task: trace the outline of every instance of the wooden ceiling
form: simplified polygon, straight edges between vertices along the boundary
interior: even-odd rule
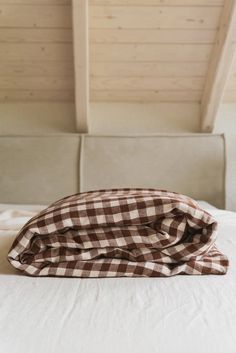
[[[214,49],[225,3],[225,0],[89,0],[89,75],[90,101],[120,102],[201,102],[204,92]],[[72,27],[72,12],[70,0],[0,0],[0,101],[72,101],[74,97],[74,81]],[[236,59],[224,94],[224,101],[236,101]],[[230,4],[234,1],[227,0]]]
[[[66,0],[0,0],[0,101],[65,101],[74,99],[74,74],[73,63],[71,5],[70,1]]]
[[[90,11],[91,45],[91,95],[94,100],[121,101],[200,101],[212,47],[214,42],[222,8],[222,1],[185,1],[181,0],[173,1],[114,1],[93,1]]]

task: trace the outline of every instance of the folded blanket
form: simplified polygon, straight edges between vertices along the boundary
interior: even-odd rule
[[[14,242],[8,255],[8,259],[13,266],[26,274],[34,276],[98,277],[104,277],[169,276],[180,274],[225,274],[228,266],[228,259],[216,249],[215,244],[217,223],[210,215],[199,207],[197,202],[186,196],[168,191],[149,189],[112,189],[81,193],[64,198],[54,203],[34,217],[23,227]]]

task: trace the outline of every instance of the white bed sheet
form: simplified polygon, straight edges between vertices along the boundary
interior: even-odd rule
[[[220,249],[227,254],[230,260],[230,268],[226,276],[181,276],[169,278],[143,278],[81,279],[59,278],[32,278],[24,276],[15,271],[6,260],[7,253],[19,227],[42,206],[32,207],[5,205],[0,205],[0,353],[7,353],[122,353],[225,353],[236,353],[236,213],[219,210],[202,202],[202,207],[208,209],[219,222],[219,234],[217,243]]]

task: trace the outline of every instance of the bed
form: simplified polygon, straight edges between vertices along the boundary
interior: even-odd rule
[[[236,311],[236,237],[236,214],[222,209],[224,205],[225,150],[223,137],[214,135],[198,136],[188,136],[114,137],[72,136],[72,143],[69,136],[55,137],[54,149],[51,148],[51,139],[44,137],[44,144],[38,142],[40,137],[14,137],[0,139],[0,147],[5,155],[1,157],[8,161],[7,154],[12,153],[18,166],[6,164],[0,184],[1,193],[0,218],[0,344],[2,353],[16,353],[31,352],[35,353],[68,352],[90,353],[96,351],[105,353],[132,352],[178,353],[193,352],[235,353]],[[219,231],[217,246],[229,257],[230,265],[228,273],[223,276],[178,276],[170,278],[121,278],[99,279],[39,278],[23,276],[11,267],[6,258],[10,246],[20,227],[32,216],[55,198],[61,194],[103,187],[104,182],[108,187],[127,186],[131,177],[139,187],[153,187],[155,182],[161,187],[171,188],[171,183],[177,191],[190,194],[195,198],[205,200],[200,202],[201,206],[213,215],[219,223]],[[67,162],[74,166],[74,160],[78,162],[73,170],[67,172],[73,174],[72,183],[66,182],[59,188],[52,183],[50,193],[45,192],[43,186],[50,176],[49,161],[45,157],[48,152],[51,159],[57,142],[61,146],[57,139],[62,137],[67,148],[62,154],[61,161],[71,151]],[[26,192],[28,180],[24,168],[27,164],[31,174],[35,176],[41,189],[32,188],[32,192]],[[183,161],[177,169],[176,178],[170,177],[170,165],[179,166],[179,153],[183,154]],[[146,163],[145,168],[149,168],[150,179],[146,179],[146,173],[137,173],[141,162]],[[127,173],[128,164],[125,162],[132,157],[132,176]],[[41,172],[43,163],[49,163],[47,177]],[[32,154],[27,153],[36,141],[41,148],[32,149]],[[60,170],[64,162],[56,165],[60,181]],[[35,162],[37,154],[37,162],[35,168],[30,168]],[[111,174],[106,166],[112,164]],[[105,139],[107,148],[103,149]],[[98,155],[94,159],[95,149]]]

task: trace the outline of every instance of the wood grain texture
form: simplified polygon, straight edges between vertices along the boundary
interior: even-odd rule
[[[215,39],[223,4],[223,0],[208,0],[204,1],[198,0],[117,0],[90,0],[90,53],[91,99],[99,101],[143,101],[179,101],[192,101],[199,102],[204,84],[204,79],[206,75],[210,56]]]
[[[26,90],[44,90],[42,89],[49,90],[74,90],[74,77],[59,77],[55,76],[55,77],[50,76],[50,77],[45,76],[31,77],[23,77],[17,78],[19,77],[5,76],[0,76],[0,89],[2,90],[6,89],[7,90],[21,90],[19,89]]]
[[[44,76],[48,77],[52,76],[57,77],[63,77],[74,76],[74,68],[71,61],[65,62],[60,61],[56,61],[28,60],[27,58],[23,61],[15,60],[10,62],[8,61],[0,61],[0,76],[9,76],[18,77],[25,76],[23,77],[31,76],[35,77],[36,81],[38,76]]]
[[[33,60],[58,61],[68,61],[72,62],[73,55],[72,44],[56,44],[52,43],[48,44],[49,43],[40,44],[34,43],[30,44],[20,43],[1,43],[1,61],[9,61],[16,60],[21,61],[28,60],[26,61]]]
[[[189,62],[180,63],[170,62],[156,62],[152,63],[144,62],[126,62],[128,63],[120,62],[107,63],[99,62],[91,62],[90,67],[90,75],[96,77],[110,77],[114,76],[119,77],[150,77],[154,76],[163,77],[205,77],[207,71],[208,65],[207,63]]]
[[[200,102],[202,92],[200,91],[167,91],[149,90],[143,91],[145,90],[131,90],[127,91],[119,90],[91,90],[90,96],[92,101],[99,102],[143,102]]]
[[[88,0],[72,0],[73,28],[74,61],[75,83],[75,96],[76,118],[76,123],[78,132],[83,133],[87,133],[89,128],[88,124],[89,116],[89,55],[88,22]]]
[[[7,28],[17,27],[28,28],[71,28],[71,8],[67,5],[63,6],[49,5],[38,5],[34,4],[30,5],[20,4],[11,4],[13,5],[0,4],[0,27]]]
[[[197,29],[193,30],[173,29],[137,29],[90,29],[90,43],[101,44],[105,43],[116,44],[125,44],[123,43],[136,44],[141,43],[145,44],[149,43],[168,44],[210,44],[214,43],[216,34],[216,30],[201,30]]]
[[[159,6],[194,6],[194,7],[198,6],[202,6],[206,7],[211,6],[222,6],[224,2],[224,0],[90,0],[90,4],[93,5],[105,5],[112,6],[116,5],[122,6],[120,5],[127,6]]]
[[[68,0],[0,0],[0,101],[64,101],[73,99],[74,80],[71,17],[71,2]]]
[[[196,46],[191,44],[181,45],[183,44],[168,44],[164,45],[158,44],[135,44],[131,45],[121,44],[116,44],[112,45],[112,47],[108,44],[95,44],[90,47],[90,55],[91,61],[98,62],[136,62],[140,61],[153,62],[163,61],[164,62],[208,62],[212,48],[212,45],[200,45]]]
[[[31,29],[25,28],[0,28],[0,43],[34,43],[32,44],[40,43],[38,44],[45,43],[72,43],[72,29],[64,29],[56,28],[58,29],[38,28]]]
[[[89,26],[89,36],[86,40],[87,49],[84,49],[84,37],[80,29],[84,20],[74,21],[77,41],[74,50],[75,56],[83,58],[81,64],[75,59],[77,70],[77,100],[84,95],[85,80],[91,83],[90,93],[92,101],[143,102],[149,101],[200,102],[212,50],[215,42],[224,0],[89,0],[90,9],[86,26]],[[72,0],[0,0],[0,101],[38,101],[73,100],[74,79],[72,17]],[[236,89],[233,71],[228,85],[229,93],[225,99],[233,99]],[[73,0],[77,5],[81,1],[86,4],[87,0]],[[84,68],[86,68],[87,76],[81,79]],[[88,49],[86,63],[83,54]],[[89,87],[86,92],[88,103]]]
[[[172,78],[164,77],[166,78],[156,77],[133,77],[123,78],[117,77],[101,78],[95,77],[97,78],[91,78],[91,89],[94,90],[124,90],[122,91],[131,90],[178,90],[185,90],[183,91],[192,90],[202,90],[204,83],[204,79],[200,78]]]
[[[9,5],[13,5],[17,4],[24,5],[71,5],[71,0],[0,0],[0,4]]]
[[[136,44],[140,43],[177,44],[210,44],[214,43],[216,32],[215,30],[176,30],[166,29],[162,30],[156,29],[97,29],[90,29],[89,35],[90,43],[99,44],[109,43],[112,44]],[[31,29],[25,28],[0,28],[0,42],[5,43],[72,43],[72,29],[56,28],[35,28]]]
[[[146,28],[173,29],[171,28],[180,29],[216,29],[218,25],[221,12],[221,7],[213,7],[209,8],[199,7],[166,7],[144,6],[135,7],[113,6],[91,6],[90,11],[90,28],[141,28],[148,29]]]
[[[0,102],[54,102],[73,101],[74,99],[74,90],[48,90],[44,88],[40,90],[21,89],[17,90],[18,89],[10,90],[5,89],[1,90],[0,88]]]

